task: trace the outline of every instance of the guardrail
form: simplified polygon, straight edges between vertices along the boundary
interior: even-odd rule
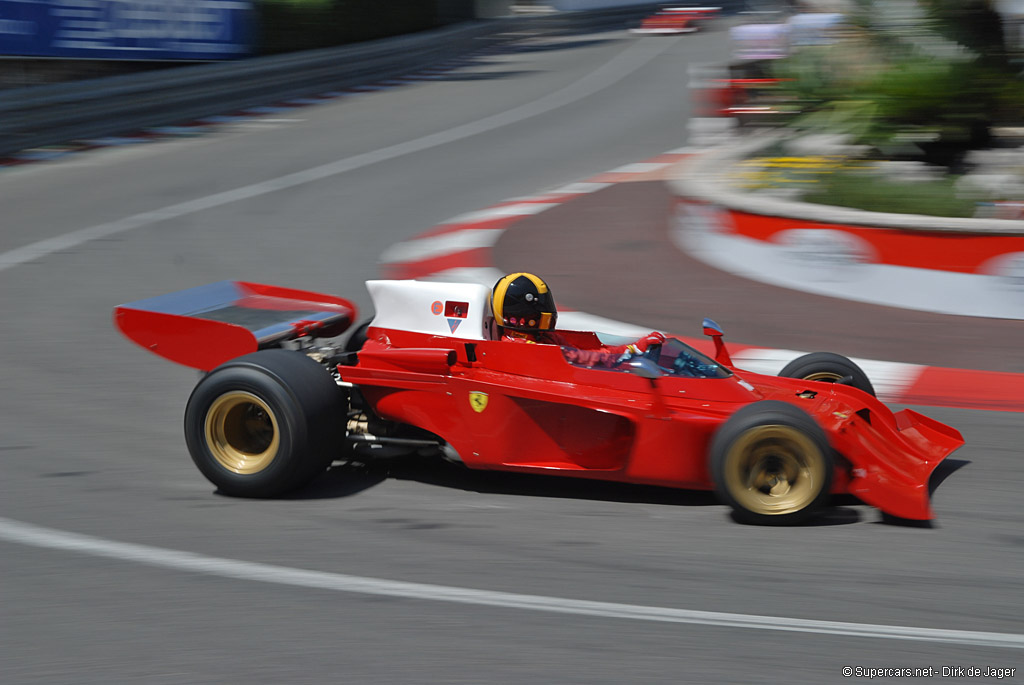
[[[76,140],[107,136],[156,126],[172,124],[270,102],[397,77],[493,43],[532,35],[554,35],[618,27],[658,7],[653,4],[597,11],[565,13],[474,22],[436,30],[353,45],[221,63],[182,67],[67,83],[11,90],[0,92],[0,156],[26,149]]]

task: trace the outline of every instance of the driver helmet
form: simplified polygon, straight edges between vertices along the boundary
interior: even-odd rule
[[[531,273],[518,272],[509,274],[498,280],[493,289],[491,305],[495,321],[499,326],[522,331],[531,331],[554,330],[556,321],[557,313],[552,293],[545,282],[539,277]]]

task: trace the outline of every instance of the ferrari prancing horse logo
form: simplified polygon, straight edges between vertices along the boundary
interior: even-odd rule
[[[475,412],[480,413],[486,409],[488,402],[488,396],[486,393],[478,392],[469,392],[469,400],[472,407]]]

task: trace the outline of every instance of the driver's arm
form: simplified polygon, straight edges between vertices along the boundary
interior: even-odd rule
[[[612,346],[603,346],[597,349],[580,349],[569,345],[565,339],[552,331],[545,336],[554,344],[559,344],[563,354],[569,363],[587,366],[597,366],[612,367],[634,355],[643,354],[651,345],[664,343],[665,336],[659,332],[653,332],[631,344]]]

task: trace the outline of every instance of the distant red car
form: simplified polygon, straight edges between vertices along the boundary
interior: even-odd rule
[[[739,126],[778,125],[800,114],[793,97],[787,90],[790,79],[773,77],[768,61],[751,61],[747,62],[735,62],[725,67],[702,65],[690,67],[691,91],[696,116],[704,118],[733,119]]]
[[[930,519],[928,480],[935,467],[964,441],[957,430],[907,409],[894,413],[875,398],[870,382],[853,362],[838,355],[818,352],[793,361],[778,378],[735,369],[714,322],[705,319],[704,330],[716,342],[714,360],[674,337],[613,369],[578,367],[567,362],[559,346],[499,341],[490,313],[489,289],[481,285],[415,281],[369,281],[376,316],[341,343],[334,340],[357,319],[356,307],[345,299],[292,289],[228,281],[118,306],[115,325],[134,342],[168,359],[206,372],[192,393],[185,412],[186,441],[195,464],[224,494],[269,498],[300,487],[337,460],[364,461],[397,449],[438,453],[471,468],[573,476],[692,489],[715,489],[741,522],[790,523],[805,520],[834,493],[850,493],[892,515],[912,519]],[[589,332],[565,332],[580,349],[599,345],[598,335]]]
[[[694,32],[700,30],[705,23],[717,17],[721,9],[717,7],[702,7],[666,6],[654,14],[643,19],[639,27],[631,29],[632,33],[651,34],[676,34]]]

